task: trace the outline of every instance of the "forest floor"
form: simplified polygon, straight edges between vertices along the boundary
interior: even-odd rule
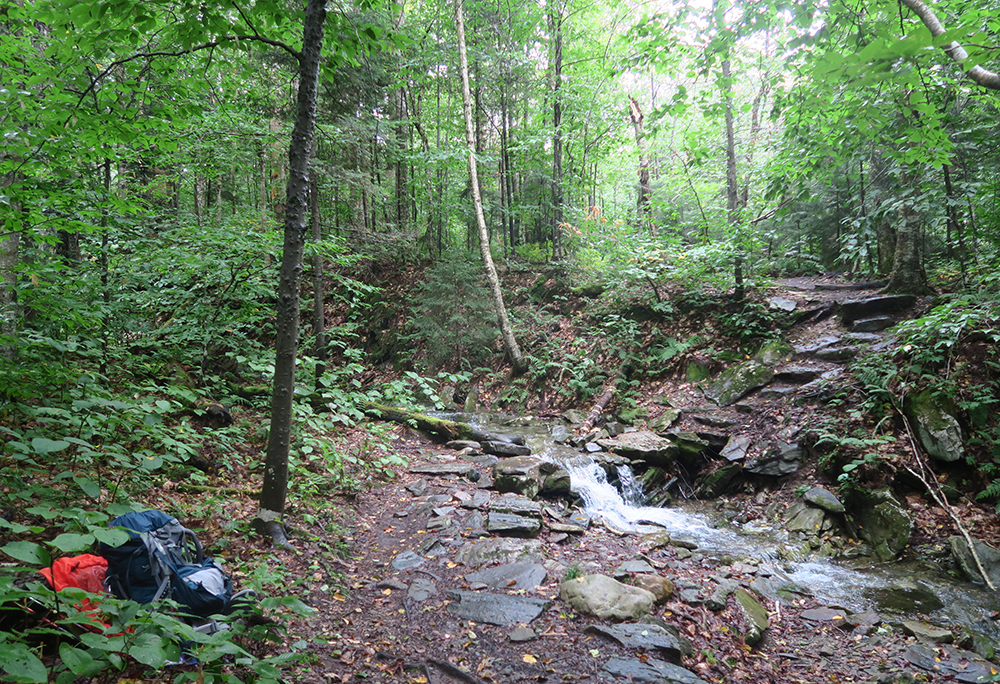
[[[765,601],[771,623],[762,641],[752,648],[744,642],[745,619],[731,597],[722,610],[711,610],[693,596],[707,597],[724,580],[747,586],[759,569],[736,559],[700,554],[647,537],[620,534],[597,524],[577,536],[547,529],[506,560],[534,561],[545,567],[545,578],[535,586],[520,588],[517,578],[493,589],[472,573],[485,568],[469,560],[468,548],[480,535],[471,519],[484,507],[482,490],[472,481],[459,476],[427,477],[401,468],[394,479],[349,496],[330,492],[318,506],[299,505],[291,515],[302,527],[295,532],[295,553],[250,546],[242,553],[264,557],[273,553],[292,591],[317,610],[311,618],[291,621],[288,640],[307,639],[309,658],[295,670],[294,680],[308,682],[413,682],[417,684],[555,682],[588,681],[845,683],[849,682],[974,681],[985,665],[961,659],[965,654],[937,644],[923,644],[890,621],[853,627],[812,608],[830,608],[806,594],[786,601]],[[622,562],[644,560],[656,573],[674,582],[673,597],[655,608],[652,617],[691,642],[691,649],[681,654],[649,652],[628,647],[588,629],[608,624],[594,617],[574,614],[559,598],[561,582],[575,572],[613,575]],[[498,592],[547,602],[537,619],[500,625],[471,621],[452,609],[460,600],[448,591]],[[814,467],[805,467],[781,485],[727,496],[725,505],[745,517],[765,519],[765,509],[784,508],[796,500],[796,485],[825,482]],[[757,436],[773,437],[792,424],[815,422],[817,407],[780,399],[759,407],[753,425]],[[391,448],[414,465],[455,462],[455,453],[408,429],[397,426]],[[916,500],[920,538],[941,540],[954,531],[944,514]],[[653,412],[665,393],[676,403],[697,394],[695,386],[671,380],[651,384],[641,392]],[[801,299],[820,304],[837,296],[833,290],[815,291],[816,280],[781,282],[780,293],[799,292]],[[603,668],[619,657],[660,669],[658,674],[612,675]],[[828,322],[789,333],[802,345],[834,324]],[[962,514],[983,521],[991,518],[982,506],[968,505]],[[254,515],[252,500],[232,512],[240,519]],[[668,675],[668,661],[682,668]],[[327,523],[304,524],[312,518]],[[984,526],[996,533],[995,522]]]

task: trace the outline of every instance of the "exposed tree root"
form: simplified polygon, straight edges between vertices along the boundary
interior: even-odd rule
[[[252,521],[251,525],[256,532],[264,536],[269,536],[275,546],[291,552],[298,552],[291,544],[286,536],[284,527],[279,521],[275,520],[265,521],[260,518],[256,518]]]

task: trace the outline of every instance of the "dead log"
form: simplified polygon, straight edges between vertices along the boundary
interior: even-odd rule
[[[621,366],[614,378],[607,383],[601,395],[582,424],[578,427],[576,431],[578,435],[586,435],[593,429],[603,412],[610,402],[620,384],[627,381],[632,369],[631,359],[627,359]]]
[[[437,418],[416,412],[366,401],[363,405],[366,416],[398,423],[418,429],[444,441],[455,440],[489,441],[497,439],[496,436],[478,429],[471,424]]]

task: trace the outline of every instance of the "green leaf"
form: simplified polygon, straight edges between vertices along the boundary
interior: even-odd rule
[[[0,547],[0,551],[16,559],[30,564],[39,565],[49,565],[51,561],[50,555],[46,549],[40,545],[35,543],[23,541],[9,543],[2,547]]]
[[[148,633],[137,635],[132,647],[129,651],[129,655],[139,662],[151,667],[162,667],[168,656],[168,650],[172,645],[170,641],[160,636]]]
[[[99,498],[102,490],[98,484],[89,479],[81,477],[73,477],[74,480],[85,494],[89,497],[95,499]]]
[[[91,548],[95,540],[95,536],[91,534],[64,533],[57,536],[55,539],[47,543],[65,553],[74,553],[86,551]]]
[[[37,437],[32,439],[31,445],[34,451],[41,455],[60,451],[66,448],[71,444],[64,440],[53,440],[42,437]]]
[[[111,529],[94,527],[92,531],[93,536],[100,542],[112,547],[116,547],[120,546],[129,540],[130,536],[128,532],[119,528]]]
[[[41,661],[24,643],[6,644],[0,651],[0,666],[9,678],[5,681],[32,683],[44,683],[48,681],[48,670]]]
[[[100,661],[96,661],[87,651],[71,646],[65,642],[60,645],[59,654],[63,662],[72,673],[79,676],[94,676],[104,669],[104,663]]]

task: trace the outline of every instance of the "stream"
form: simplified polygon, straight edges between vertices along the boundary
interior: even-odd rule
[[[591,455],[555,442],[545,422],[491,414],[447,414],[440,417],[469,422],[484,430],[497,433],[515,433],[523,437],[535,457],[558,464],[570,473],[573,491],[588,514],[616,530],[642,534],[665,530],[673,540],[684,540],[697,546],[697,553],[708,556],[758,559],[760,567],[780,582],[789,582],[823,603],[856,612],[873,610],[889,618],[926,620],[939,625],[958,625],[1000,644],[1000,623],[993,618],[1000,609],[1000,600],[984,586],[973,584],[948,572],[953,564],[949,555],[933,560],[878,563],[872,557],[860,556],[845,560],[811,559],[796,563],[779,557],[778,550],[790,537],[779,521],[769,526],[754,520],[742,526],[718,510],[719,501],[674,501],[669,509],[643,506],[641,487],[627,466],[618,467],[619,487],[609,481],[604,470]]]

